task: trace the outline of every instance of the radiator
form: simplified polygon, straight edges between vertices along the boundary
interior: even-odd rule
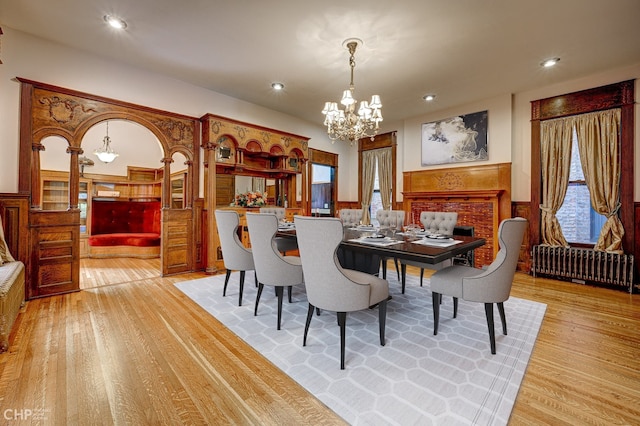
[[[630,254],[617,254],[583,248],[568,248],[537,245],[533,247],[532,260],[532,270],[534,277],[538,274],[542,274],[564,279],[569,279],[579,282],[601,283],[609,286],[626,288],[629,292],[633,292],[634,256]]]

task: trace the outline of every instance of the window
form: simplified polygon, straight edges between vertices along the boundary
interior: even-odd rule
[[[559,222],[567,242],[574,243],[595,244],[599,236],[602,227],[606,221],[606,217],[597,213],[591,206],[589,191],[586,184],[581,164],[576,133],[574,129],[572,140],[572,150],[569,183],[564,201],[556,216]]]
[[[374,188],[371,201],[370,208],[370,212],[371,224],[375,226],[379,226],[379,224],[376,217],[377,211],[383,208],[381,199],[379,182],[378,171],[377,165],[376,164],[375,175]]]

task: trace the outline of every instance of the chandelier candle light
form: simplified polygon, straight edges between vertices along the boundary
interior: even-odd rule
[[[107,120],[106,125],[106,135],[103,140],[103,144],[101,148],[95,150],[93,154],[97,156],[99,160],[105,163],[111,163],[114,159],[120,155],[112,149],[110,145],[111,140],[108,134],[109,124]]]
[[[351,70],[351,82],[348,90],[344,90],[340,103],[344,106],[344,110],[339,109],[336,102],[326,102],[322,112],[325,116],[324,126],[327,125],[327,131],[332,143],[339,139],[345,141],[349,141],[351,146],[358,140],[364,137],[369,137],[373,140],[379,129],[379,123],[383,120],[381,112],[382,104],[378,95],[371,96],[371,102],[361,101],[357,113],[355,109],[357,101],[353,96],[354,90],[354,83],[355,53],[357,46],[363,42],[358,39],[348,39],[343,44],[348,49],[350,54],[349,63]]]

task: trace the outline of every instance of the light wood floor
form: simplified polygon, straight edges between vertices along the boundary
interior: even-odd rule
[[[85,270],[96,282],[108,280],[100,274],[130,276],[128,281],[88,289],[77,293],[29,301],[16,323],[9,352],[0,355],[0,415],[10,416],[32,410],[27,421],[12,421],[8,424],[92,425],[97,424],[340,424],[341,420],[321,403],[240,340],[174,287],[173,283],[205,276],[200,273],[161,278],[157,276],[148,278],[135,267],[137,260],[108,273]],[[547,312],[511,417],[512,425],[553,424],[640,424],[640,296],[518,274],[511,295],[547,303]],[[143,260],[140,264],[143,270],[150,266]]]

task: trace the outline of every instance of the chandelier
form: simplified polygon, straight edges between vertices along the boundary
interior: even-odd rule
[[[120,155],[112,149],[110,144],[111,142],[108,132],[109,127],[109,123],[107,120],[106,125],[106,135],[103,140],[103,144],[102,147],[95,150],[94,153],[98,158],[101,161],[105,163],[111,163],[114,159]]]
[[[326,102],[322,112],[325,116],[324,126],[327,125],[327,132],[332,143],[338,140],[348,141],[352,145],[358,140],[364,137],[370,137],[372,141],[379,129],[379,123],[383,120],[381,112],[382,106],[379,95],[372,95],[371,102],[361,101],[356,113],[356,106],[357,100],[353,97],[354,89],[354,84],[353,79],[355,64],[355,52],[358,45],[362,44],[361,40],[355,39],[348,39],[343,44],[348,49],[350,54],[349,63],[351,70],[351,82],[348,90],[344,90],[340,103],[344,106],[344,110],[339,109],[336,102]]]

